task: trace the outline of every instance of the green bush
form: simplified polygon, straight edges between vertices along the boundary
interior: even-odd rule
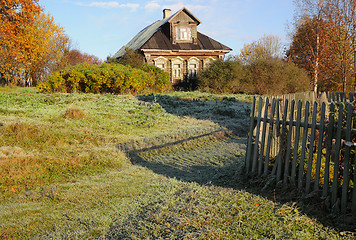
[[[202,91],[218,93],[231,93],[264,94],[283,94],[297,92],[306,91],[311,89],[310,80],[305,70],[299,68],[292,63],[285,62],[279,59],[261,59],[248,64],[243,64],[241,60],[237,57],[224,61],[218,60],[211,63],[209,67],[203,71],[199,77],[198,89]]]
[[[200,74],[198,81],[198,88],[203,91],[217,93],[236,93],[240,92],[239,85],[240,80],[245,76],[245,70],[242,64],[239,60],[230,60],[224,61],[220,60],[216,60],[206,69]]]
[[[108,93],[124,94],[128,93],[135,94],[154,92],[161,92],[169,90],[171,86],[168,75],[162,73],[153,67],[146,67],[145,70],[146,71],[119,64],[111,64],[105,63],[101,65],[93,65],[86,63],[68,67],[58,72],[55,72],[48,77],[47,81],[39,84],[37,88],[41,92],[51,93],[52,92],[65,92],[69,93],[74,92],[99,93]]]
[[[155,66],[144,64],[141,68],[143,71],[149,74],[155,78],[155,85],[158,89],[158,91],[163,91],[172,89],[171,88],[170,78],[169,73]]]
[[[262,59],[254,62],[247,66],[247,75],[244,79],[242,86],[242,90],[247,93],[254,94],[284,94],[296,92],[301,92],[311,90],[310,80],[305,70],[298,68],[295,64],[291,63],[285,62],[279,59]]]

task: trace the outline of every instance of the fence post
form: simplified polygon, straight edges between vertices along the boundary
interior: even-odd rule
[[[252,139],[254,127],[255,117],[255,111],[256,99],[257,98],[253,97],[253,102],[251,111],[250,122],[249,136],[248,137],[247,148],[245,161],[246,173],[249,173],[250,163],[251,159],[252,143]]]
[[[272,105],[270,117],[270,122],[268,134],[267,144],[266,153],[264,169],[264,176],[267,176],[269,161],[270,154],[271,150],[271,144],[273,135],[274,117],[276,104],[276,100],[277,99],[273,98],[272,103]]]
[[[302,103],[299,99],[298,104],[297,110],[296,127],[295,139],[296,141],[294,142],[293,159],[292,163],[291,176],[291,183],[294,185],[296,185],[296,180],[295,182],[296,176],[297,157],[298,153],[299,145],[300,132],[301,118],[302,104]]]
[[[309,101],[307,101],[305,107],[305,112],[303,126],[304,130],[303,128],[302,146],[300,162],[299,168],[298,181],[298,188],[300,189],[302,188],[304,172],[304,168],[305,154],[306,146],[308,131],[308,127],[309,109]]]
[[[356,189],[355,185],[356,181],[356,166],[354,168],[354,175],[353,180],[354,184],[352,194],[352,212],[353,216],[356,216]],[[355,166],[356,164],[356,154],[354,154],[354,160]]]
[[[332,190],[331,201],[332,205],[336,204],[337,198],[338,180],[339,174],[340,156],[341,136],[342,131],[343,111],[344,106],[343,103],[339,103],[339,111],[337,129],[336,141],[335,145],[334,164],[334,170],[332,187],[331,192]]]
[[[276,102],[277,106],[276,104],[276,134],[274,148],[275,152],[277,152],[277,148],[278,144],[277,138],[280,137],[280,113],[279,115],[280,109],[280,105],[281,99],[277,99]],[[272,175],[276,175],[277,168],[278,162],[279,161],[275,161],[275,163],[272,170]],[[274,154],[278,156],[278,153]]]
[[[320,171],[321,165],[322,147],[324,133],[325,123],[325,118],[326,106],[325,102],[323,102],[321,108],[320,125],[319,129],[318,148],[316,165],[316,169],[314,187],[314,191],[318,190],[319,188]]]
[[[293,127],[294,113],[295,100],[293,99],[291,103],[290,116],[289,123],[289,127],[287,140],[286,151],[285,161],[284,178],[284,183],[287,184],[289,174],[290,156],[290,155],[292,136]]]
[[[344,214],[346,213],[347,198],[347,194],[349,185],[349,171],[350,163],[349,165],[350,159],[350,148],[352,147],[345,144],[344,162],[343,181],[342,187],[341,206],[341,213]],[[350,131],[346,131],[346,134],[345,141],[350,142],[351,140],[351,129],[352,123],[353,107],[351,103],[347,103],[347,112],[346,125],[346,129],[350,129]]]
[[[325,198],[327,197],[329,188],[330,167],[330,160],[332,153],[332,143],[334,128],[334,119],[335,109],[335,105],[336,104],[332,103],[330,104],[329,121],[327,126],[327,130],[326,147],[325,166],[324,180],[323,187],[323,192],[322,197]]]
[[[268,116],[269,100],[267,96],[265,104],[265,109],[263,121],[262,137],[261,141],[261,145],[259,161],[258,171],[258,175],[261,175],[262,171],[263,161],[264,150],[265,144],[265,138],[266,134],[267,120]]]
[[[311,176],[312,169],[313,163],[313,153],[315,136],[316,126],[317,108],[317,102],[314,102],[313,109],[312,123],[310,139],[309,151],[308,158],[308,162],[306,180],[306,191],[308,194],[310,190]]]
[[[282,130],[280,140],[280,146],[279,153],[277,159],[277,166],[278,164],[277,171],[277,184],[281,179],[282,169],[283,163],[282,159],[283,160],[285,156],[286,144],[286,124],[288,105],[288,100],[286,99],[285,101],[283,114],[282,119]]]
[[[253,151],[252,160],[252,172],[253,174],[256,170],[256,167],[258,159],[258,154],[259,140],[260,130],[261,118],[262,112],[263,100],[260,96],[259,101],[258,113],[256,129],[255,143]]]

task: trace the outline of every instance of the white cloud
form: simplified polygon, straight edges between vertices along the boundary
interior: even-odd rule
[[[87,3],[77,2],[76,4],[80,6],[92,7],[107,8],[129,8],[133,11],[134,11],[141,5],[134,3],[120,4],[119,2],[115,1],[109,1],[103,2],[95,1],[93,2]]]
[[[154,1],[150,2],[145,5],[145,9],[150,10],[154,10],[158,8],[161,8],[160,4]]]

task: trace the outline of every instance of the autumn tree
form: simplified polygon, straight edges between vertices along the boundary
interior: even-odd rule
[[[65,49],[66,45],[69,40],[62,27],[59,26],[54,23],[54,19],[48,14],[40,14],[36,19],[35,24],[26,28],[25,36],[28,40],[28,44],[30,45],[29,51],[31,55],[31,58],[27,59],[27,63],[24,70],[28,77],[29,81],[32,85],[36,85],[40,81],[44,80],[52,71],[57,70],[60,65],[65,53]]]
[[[325,40],[328,38],[327,33],[325,30],[325,23],[318,20],[314,17],[310,17],[309,15],[305,15],[302,19],[300,19],[293,35],[291,43],[286,53],[287,59],[294,63],[298,66],[307,70],[312,79],[313,89],[315,92],[323,83],[322,79],[326,79],[330,77],[329,73],[326,69],[324,55],[326,59],[329,55],[327,53],[327,46],[325,46],[329,43]],[[320,29],[317,31],[314,29]]]
[[[65,65],[69,65],[73,66],[78,64],[86,62],[91,64],[95,64],[97,65],[102,64],[102,62],[97,56],[88,54],[86,53],[82,53],[80,50],[76,49],[70,49],[70,45],[69,47],[67,47],[63,60]]]
[[[267,59],[278,58],[282,58],[283,52],[283,46],[281,41],[279,37],[274,35],[266,35],[264,36],[258,40],[248,44],[245,44],[243,48],[241,50],[240,58],[246,63],[252,63],[256,61],[256,60]]]
[[[355,37],[356,21],[355,14],[356,0],[297,0],[297,13],[295,19],[294,30],[292,33],[292,42],[287,52],[288,59],[300,66],[308,70],[313,79],[313,87],[314,91],[321,90],[325,91],[328,90],[345,91],[352,88],[352,74],[356,77],[355,72],[356,61],[355,56]]]
[[[35,24],[35,19],[42,10],[37,0],[0,0],[0,16],[1,20],[0,29],[0,48],[1,62],[2,60],[0,71],[2,76],[8,79],[12,79],[14,77],[14,73],[19,64],[25,64],[29,56],[27,39],[23,37],[27,26],[31,26]]]
[[[308,34],[309,38],[304,39],[305,40],[304,46],[307,46],[308,50],[310,54],[310,59],[313,72],[313,90],[316,92],[318,88],[319,77],[320,73],[320,55],[323,50],[321,47],[321,38],[323,35],[323,21],[325,6],[327,0],[294,0],[297,7],[295,18],[295,23],[297,30],[300,23],[301,24],[306,24],[304,21],[307,19],[312,20],[312,23],[308,26],[312,27]],[[303,39],[299,39],[296,41],[301,41]]]
[[[2,66],[5,77],[9,79],[12,83],[22,85],[35,85],[47,77],[52,71],[57,70],[64,55],[65,47],[68,41],[68,38],[61,27],[55,24],[53,18],[48,14],[40,13],[35,18],[33,24],[28,24],[23,26],[23,30],[16,34],[16,39],[23,42],[24,44],[19,46],[7,44],[2,45],[0,51],[4,57],[0,59],[0,65]]]
[[[16,38],[17,33],[21,31],[25,25],[33,24],[35,18],[42,10],[38,4],[38,0],[0,0],[0,15],[1,19],[0,32],[2,38]]]
[[[331,32],[333,33],[329,39],[330,43],[329,53],[330,51],[334,57],[332,61],[335,66],[335,70],[338,74],[338,78],[334,78],[338,84],[338,89],[345,91],[348,89],[351,90],[351,85],[355,86],[351,76],[355,74],[355,66],[356,62],[355,55],[356,49],[355,51],[356,17],[355,11],[356,7],[356,0],[329,0],[326,11],[326,18],[327,20],[333,28]]]

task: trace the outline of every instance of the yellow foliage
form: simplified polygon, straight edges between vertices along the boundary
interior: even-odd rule
[[[26,81],[35,85],[44,78],[50,74],[53,70],[57,70],[56,67],[62,59],[66,45],[70,39],[64,34],[63,28],[55,24],[52,16],[41,13],[35,16],[33,24],[28,24],[24,25],[20,32],[19,30],[15,36],[0,38],[0,55],[2,56],[0,60],[1,71],[5,79],[15,84],[25,84]]]

